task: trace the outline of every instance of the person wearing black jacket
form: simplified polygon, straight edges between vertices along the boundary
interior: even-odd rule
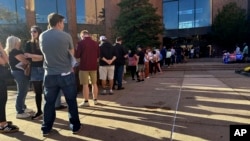
[[[117,90],[121,90],[125,88],[123,87],[122,86],[122,82],[124,67],[126,58],[128,57],[128,54],[125,48],[121,45],[122,43],[122,39],[121,37],[117,37],[116,40],[116,42],[114,46],[115,48],[116,53],[116,57],[117,57],[115,61],[115,66],[114,83],[118,82],[117,83],[117,87],[118,86]],[[115,89],[115,86],[114,87]]]
[[[101,42],[100,47],[100,52],[99,69],[99,74],[102,85],[103,91],[101,94],[105,95],[107,93],[106,82],[108,77],[109,85],[109,94],[113,94],[113,90],[112,89],[113,85],[114,73],[115,65],[114,67],[115,62],[114,62],[116,58],[116,55],[114,47],[108,42],[106,37],[105,36],[101,36],[100,39]]]

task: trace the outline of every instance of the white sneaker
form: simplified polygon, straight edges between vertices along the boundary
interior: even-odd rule
[[[17,114],[16,117],[17,118],[21,119],[28,118],[31,116],[29,113],[20,113],[22,114]]]
[[[26,113],[32,113],[35,112],[31,109],[26,108],[24,111]]]
[[[81,103],[77,106],[80,107],[86,107],[90,106],[89,103],[90,102],[85,102],[85,101]]]

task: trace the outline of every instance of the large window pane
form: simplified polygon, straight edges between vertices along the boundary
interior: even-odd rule
[[[53,12],[57,12],[56,7],[56,0],[35,0],[36,17],[36,22],[39,23],[48,23],[47,18],[48,14],[52,13]]]
[[[0,6],[11,12],[12,12],[16,13],[15,2],[15,0],[0,0]],[[1,25],[2,24],[5,24],[10,23],[10,22],[9,22],[5,20],[0,20]],[[16,18],[15,16],[14,21],[11,21],[12,24],[13,23],[17,23]]]
[[[17,8],[18,18],[18,22],[21,23],[26,23],[25,7],[25,1],[23,0],[16,0]]]
[[[85,4],[85,0],[76,0],[76,14],[77,22],[78,24],[82,24],[86,23],[86,19]]]
[[[193,28],[194,26],[194,0],[179,0],[179,29],[189,28]]]
[[[57,13],[58,13],[64,16],[65,18],[64,22],[67,23],[67,11],[66,0],[57,0],[57,6],[58,4],[57,8],[58,7]]]
[[[211,15],[210,4],[210,0],[196,0],[196,4],[195,19],[196,17],[195,23],[195,27],[201,27],[210,26],[211,24],[211,18],[210,20]]]
[[[165,28],[165,29],[169,30],[170,29],[178,29],[178,1],[175,1],[171,2],[164,2],[163,5],[163,21]]]

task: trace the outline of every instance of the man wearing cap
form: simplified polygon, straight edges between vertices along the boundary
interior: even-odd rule
[[[113,90],[112,89],[113,85],[114,73],[115,66],[114,65],[116,57],[115,50],[113,46],[108,42],[106,37],[105,36],[101,36],[100,39],[101,42],[100,47],[100,53],[99,70],[99,75],[101,80],[103,91],[101,94],[107,94],[107,90],[106,89],[109,89],[109,94],[113,94]],[[107,80],[108,77],[109,84],[109,88],[107,88],[106,82]]]
[[[79,103],[79,107],[89,106],[89,101],[88,103],[89,95],[89,80],[90,80],[92,87],[92,91],[94,102],[94,104],[97,104],[98,87],[97,84],[97,73],[99,54],[99,47],[97,42],[91,39],[87,30],[84,30],[80,33],[82,34],[84,39],[78,42],[78,43],[75,56],[77,57],[75,58],[80,58],[79,72],[79,76],[80,84],[83,85],[83,89],[82,93],[83,93],[84,100],[80,105]]]
[[[55,102],[60,90],[62,90],[64,94],[66,101],[68,105],[68,110],[70,127],[74,135],[79,132],[81,128],[81,124],[79,119],[77,103],[76,99],[77,97],[77,90],[76,85],[75,76],[73,72],[71,61],[74,53],[74,48],[72,38],[69,34],[63,31],[64,27],[64,17],[60,15],[55,13],[48,14],[48,23],[51,28],[47,30],[40,35],[39,40],[40,47],[44,57],[44,66],[45,71],[44,82],[44,94],[45,100],[43,120],[42,126],[42,130],[43,136],[47,136],[51,132],[54,121],[56,116],[55,107]]]

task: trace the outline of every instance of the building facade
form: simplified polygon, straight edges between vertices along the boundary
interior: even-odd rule
[[[45,30],[47,26],[47,15],[52,12],[56,12],[65,16],[65,30],[71,34],[76,44],[78,37],[78,33],[85,28],[98,37],[101,34],[105,34],[109,39],[111,36],[111,30],[114,24],[115,20],[119,14],[119,7],[116,5],[122,0],[0,0],[0,7],[4,7],[9,10],[17,13],[16,19],[10,23],[7,23],[0,19],[0,24],[27,24],[29,27],[35,24],[41,26]],[[226,4],[230,2],[236,2],[241,7],[249,11],[249,4],[248,0],[148,0],[157,10],[158,15],[162,16],[162,20],[165,30],[164,34],[159,38],[166,37],[188,37],[186,36],[205,34],[211,30],[212,23],[219,10]]]

